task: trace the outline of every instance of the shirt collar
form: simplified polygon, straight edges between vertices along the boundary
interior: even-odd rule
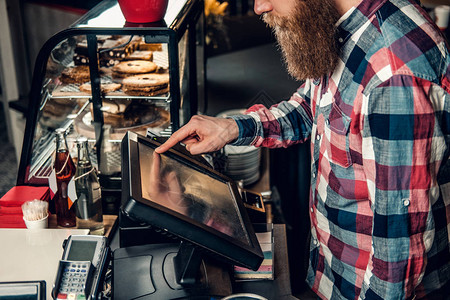
[[[338,20],[337,24],[337,32],[338,42],[341,47],[345,42],[346,42],[348,38],[360,28],[361,24],[365,24],[368,19],[385,3],[390,0],[362,0],[358,6],[352,8],[348,11]]]

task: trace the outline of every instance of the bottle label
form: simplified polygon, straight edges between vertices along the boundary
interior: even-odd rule
[[[72,208],[71,207],[77,199],[77,196],[75,182],[74,178],[73,176],[69,182],[68,187],[68,198],[67,196],[68,202],[68,209]]]
[[[77,199],[77,195],[76,191],[75,182],[74,178],[72,177],[68,184],[67,189],[67,193],[68,209],[72,208],[71,207]],[[56,175],[55,169],[54,168],[48,178],[49,185],[50,191],[50,198],[52,199],[57,192],[58,190]]]
[[[49,177],[48,178],[49,185],[50,191],[50,199],[53,199],[54,195],[57,193],[58,187],[57,189],[56,172],[54,168],[53,168],[51,173]]]

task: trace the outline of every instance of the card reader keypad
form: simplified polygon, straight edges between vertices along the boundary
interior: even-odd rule
[[[59,300],[86,300],[85,292],[86,282],[88,275],[89,268],[89,264],[85,263],[79,263],[75,262],[66,265],[62,274],[60,287],[57,298]]]

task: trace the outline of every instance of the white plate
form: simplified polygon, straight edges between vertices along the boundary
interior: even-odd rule
[[[233,109],[224,111],[216,115],[216,117],[224,118],[237,115],[242,115],[247,110],[242,108],[240,109]]]

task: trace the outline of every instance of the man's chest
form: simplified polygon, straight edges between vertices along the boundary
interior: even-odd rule
[[[311,94],[311,106],[313,117],[313,123],[311,137],[311,148],[314,161],[326,160],[330,167],[348,168],[355,163],[362,164],[361,158],[362,148],[362,134],[364,118],[363,110],[364,96],[351,84],[342,89],[338,89],[337,83],[331,77],[325,77],[320,80],[315,80],[311,85],[310,96]]]

